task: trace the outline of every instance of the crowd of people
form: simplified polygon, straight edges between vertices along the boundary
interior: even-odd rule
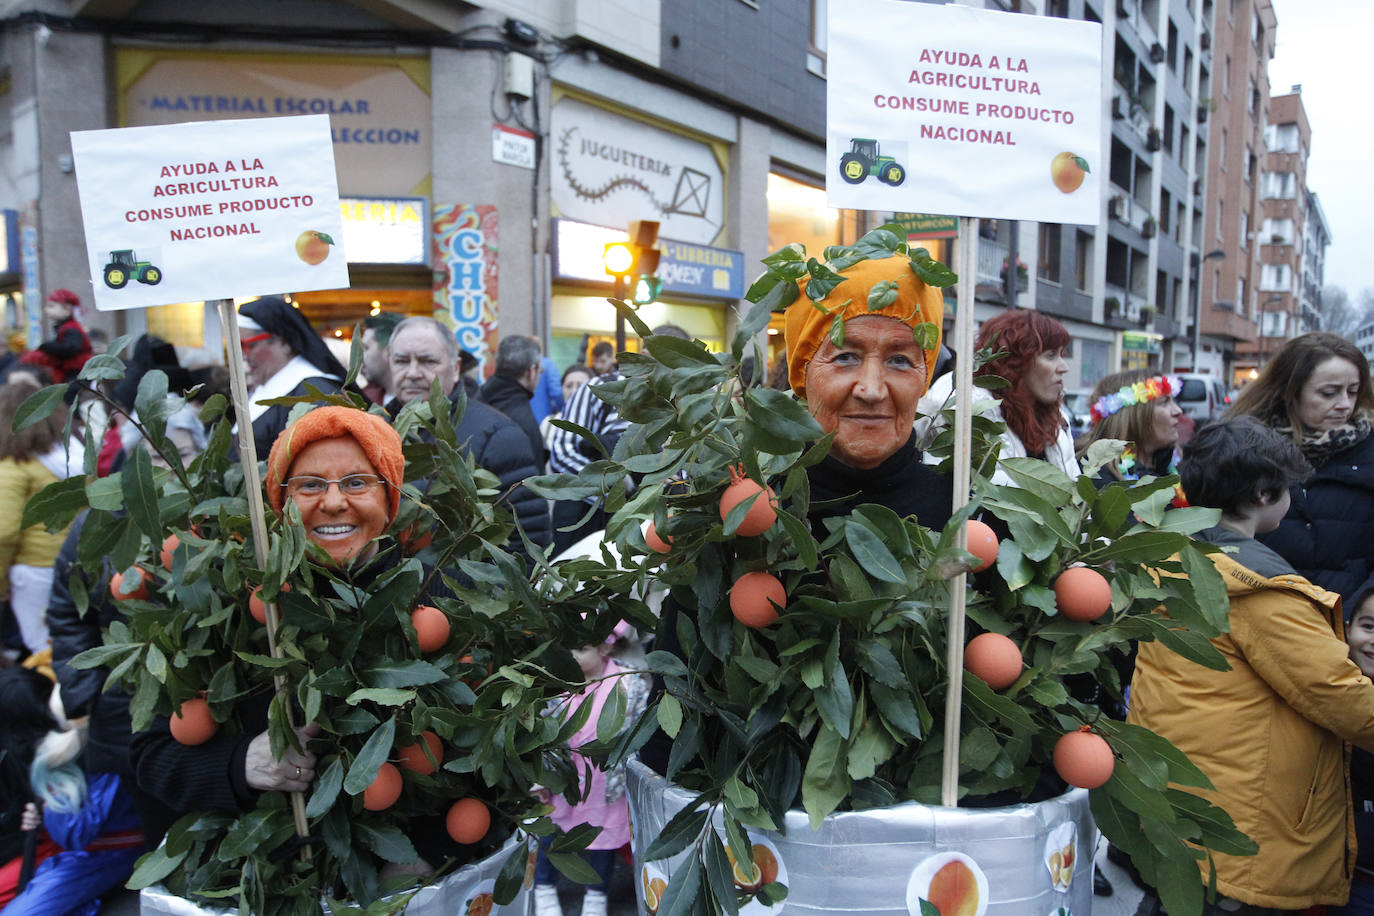
[[[1039,459],[1074,478],[1105,439],[1126,444],[1095,471],[1094,486],[1177,474],[1174,504],[1216,508],[1221,522],[1204,535],[1231,602],[1231,629],[1213,641],[1231,670],[1205,670],[1149,642],[1117,662],[1125,692],[1119,699],[1092,694],[1105,712],[1147,726],[1185,751],[1213,782],[1217,800],[1261,847],[1257,857],[1215,857],[1222,913],[1374,912],[1374,412],[1374,391],[1364,354],[1342,338],[1316,331],[1285,343],[1222,419],[1189,431],[1176,401],[1178,378],[1144,368],[1108,375],[1092,391],[1090,428],[1075,442],[1063,403],[1070,335],[1055,319],[1032,310],[1009,310],[981,325],[976,348],[1002,354],[975,370],[1007,383],[973,390],[979,411],[1001,422],[1000,456]],[[272,756],[265,733],[213,740],[191,752],[169,740],[165,720],[133,736],[127,698],[103,689],[103,672],[70,665],[119,614],[103,589],[78,603],[68,585],[83,518],[61,533],[22,524],[24,505],[55,480],[113,472],[141,444],[131,419],[140,376],[156,368],[196,400],[228,387],[222,369],[182,369],[172,346],[146,335],[128,353],[128,376],[103,394],[91,385],[69,385],[63,409],[15,431],[20,406],[48,385],[73,381],[94,351],[73,293],[56,289],[45,307],[54,335],[30,353],[0,355],[0,591],[6,624],[0,698],[12,712],[0,728],[0,770],[7,792],[0,818],[0,902],[16,913],[88,912],[92,901],[127,878],[137,853],[156,841],[174,815],[199,806],[244,811],[262,791],[304,789],[315,776],[309,751]],[[476,464],[494,474],[521,529],[508,548],[556,556],[601,531],[609,518],[599,497],[550,504],[522,483],[540,473],[576,474],[614,446],[628,425],[595,389],[621,378],[608,343],[561,372],[534,337],[504,335],[484,380],[447,325],[431,317],[377,313],[363,322],[361,393],[379,412],[322,406],[292,421],[292,407],[263,401],[341,392],[348,374],[304,316],[279,296],[242,305],[239,320],[256,458],[266,461],[273,509],[295,498],[308,534],[340,564],[377,561],[378,542],[396,515],[404,464],[400,440],[387,422],[413,401],[438,397],[461,417],[456,437]],[[790,388],[835,440],[828,458],[807,470],[814,503],[831,514],[857,495],[938,528],[950,517],[952,487],[928,449],[946,426],[955,377],[948,348],[921,349],[910,328],[941,316],[940,292],[913,281],[888,308],[870,312],[865,298],[788,311],[783,358],[767,372],[749,363],[741,383]],[[551,798],[560,827],[589,822],[607,828],[588,856],[601,881],[587,893],[583,915],[604,914],[612,854],[629,840],[622,784],[589,765],[580,805]],[[615,653],[637,647],[619,630],[604,643],[568,648],[593,686],[576,699],[600,707],[617,679]],[[207,431],[190,406],[169,419],[169,434],[187,461],[205,447]],[[539,916],[562,913],[545,857],[534,885]],[[888,280],[883,259],[852,267],[865,285]],[[18,837],[39,837],[27,886]],[[667,744],[652,740],[642,756],[662,770]],[[669,651],[679,607],[668,604],[662,629]],[[647,684],[628,690],[630,712],[644,709]],[[595,738],[595,710],[572,744]],[[1014,478],[993,466],[991,482],[1014,487]],[[829,336],[836,313],[845,324],[842,343]],[[88,441],[101,444],[95,468],[86,459]],[[666,324],[655,335],[689,337]]]

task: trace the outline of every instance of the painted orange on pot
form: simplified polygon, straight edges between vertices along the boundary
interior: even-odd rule
[[[979,907],[979,893],[977,881],[971,869],[962,861],[952,860],[940,868],[931,879],[927,900],[944,916],[975,916]]]

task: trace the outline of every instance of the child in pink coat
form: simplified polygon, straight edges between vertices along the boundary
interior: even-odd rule
[[[632,628],[622,621],[603,643],[583,646],[572,651],[588,682],[588,687],[557,707],[558,714],[566,718],[590,700],[593,705],[585,724],[570,739],[572,762],[580,778],[590,774],[579,787],[582,800],[574,806],[561,796],[551,798],[553,822],[565,832],[585,823],[603,828],[583,854],[601,880],[587,887],[582,907],[582,916],[605,916],[607,909],[607,888],[613,867],[615,852],[630,841],[629,809],[625,795],[624,766],[607,771],[575,750],[582,745],[596,740],[599,716],[614,691],[623,691],[627,704],[622,730],[630,728],[646,708],[649,684],[641,675],[630,673],[612,657],[632,647]],[[546,856],[547,848],[542,842],[536,872],[536,916],[563,916],[555,885],[556,871]]]

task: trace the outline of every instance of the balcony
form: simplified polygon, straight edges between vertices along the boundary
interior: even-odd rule
[[[1256,322],[1244,317],[1236,312],[1236,303],[1232,301],[1216,301],[1212,308],[1203,310],[1201,328],[1202,333],[1212,336],[1224,337],[1243,342],[1256,340],[1258,335],[1258,327]]]

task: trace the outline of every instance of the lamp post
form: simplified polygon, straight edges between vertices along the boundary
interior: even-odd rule
[[[1201,276],[1201,266],[1203,262],[1222,259],[1226,258],[1226,252],[1220,249],[1214,249],[1203,256],[1193,255],[1192,260],[1195,273],[1195,281],[1193,287],[1193,297],[1194,303],[1191,341],[1192,363],[1192,373],[1200,373],[1201,335],[1201,297],[1200,292]]]

